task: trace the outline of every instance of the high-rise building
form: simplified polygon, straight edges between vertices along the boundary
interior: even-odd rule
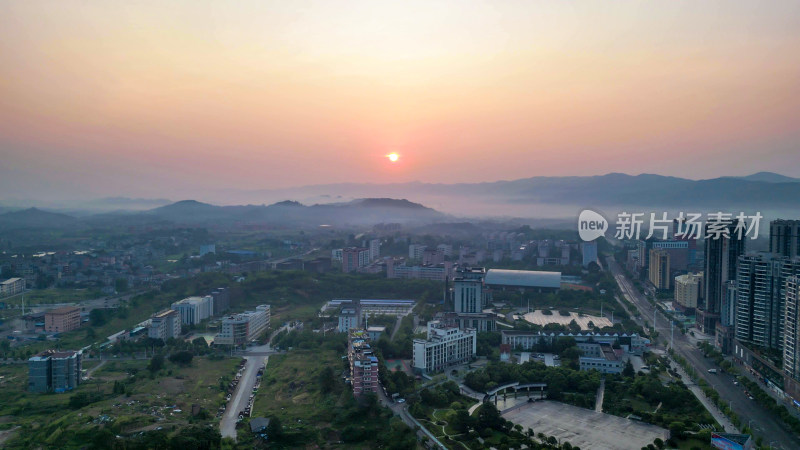
[[[787,220],[779,219],[770,222],[770,235],[769,252],[791,258],[800,257],[800,220]]]
[[[169,308],[168,310],[162,311],[152,316],[151,320],[151,324],[148,330],[148,337],[155,339],[160,339],[165,341],[170,338],[176,338],[180,336],[181,332],[181,319],[179,313]]]
[[[738,262],[738,272],[736,280],[736,313],[735,333],[736,339],[744,343],[750,343],[765,348],[781,350],[783,345],[785,314],[784,301],[786,293],[786,280],[792,276],[800,275],[800,259],[792,259],[764,253],[741,256]]]
[[[363,247],[349,247],[342,250],[342,271],[346,273],[355,272],[360,268],[368,265],[370,261],[370,249]]]
[[[666,250],[657,248],[650,249],[649,266],[648,270],[649,274],[649,281],[659,290],[668,290],[671,288],[670,263],[670,255]]]
[[[230,308],[230,292],[228,288],[224,287],[220,287],[213,291],[212,291],[211,295],[213,300],[213,316],[219,316]]]
[[[60,351],[48,350],[28,359],[29,373],[29,390],[33,392],[63,392],[72,390],[81,383],[81,351]]]
[[[684,309],[688,309],[692,310],[697,308],[699,300],[702,298],[703,286],[703,272],[686,274],[675,277],[674,282],[674,298],[677,304]]]
[[[370,261],[374,261],[380,257],[380,251],[381,243],[380,239],[373,239],[369,241],[369,257]]]
[[[425,245],[417,244],[410,244],[409,247],[409,259],[420,260],[422,259],[423,253],[427,247]]]
[[[81,323],[80,312],[80,308],[71,306],[65,306],[45,312],[45,331],[50,332],[59,333],[71,331],[79,328]]]
[[[720,315],[720,306],[727,291],[726,285],[727,281],[737,279],[736,266],[739,256],[744,254],[746,237],[737,235],[736,230],[737,220],[727,225],[728,236],[721,235],[716,239],[709,235],[710,224],[706,224],[704,235],[706,236],[705,241],[704,291],[703,304],[698,307],[697,316],[697,326],[703,333],[714,334]]]
[[[453,311],[460,313],[482,313],[488,300],[488,291],[485,286],[484,281],[486,273],[486,269],[482,267],[478,268],[471,268],[467,267],[458,269],[453,280]]]
[[[358,397],[366,393],[377,393],[379,386],[379,376],[378,359],[374,354],[369,343],[369,336],[368,332],[362,329],[353,329],[348,334],[348,352],[347,356],[350,367],[350,381],[353,388],[354,395]]]
[[[427,339],[413,339],[413,369],[418,372],[425,373],[432,373],[441,371],[450,366],[470,361],[476,354],[476,331],[472,329],[461,330],[454,327],[447,327],[436,321],[430,321],[428,324]]]
[[[590,242],[585,242],[581,243],[582,263],[582,267],[587,267],[592,263],[598,263],[598,250],[596,241],[592,241]]]
[[[353,329],[361,329],[362,314],[360,302],[357,300],[350,303],[344,304],[340,307],[338,322],[338,331],[341,332],[346,333]]]
[[[784,310],[783,363],[783,367],[784,373],[795,380],[800,381],[800,277],[792,276],[787,278],[785,287]]]
[[[214,306],[213,298],[210,294],[202,297],[196,296],[186,298],[172,304],[171,308],[179,313],[181,318],[181,323],[189,325],[193,324],[195,325],[200,323],[204,320],[213,316]]]

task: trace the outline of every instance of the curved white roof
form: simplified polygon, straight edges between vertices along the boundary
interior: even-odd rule
[[[509,270],[503,269],[489,269],[485,277],[485,284],[490,285],[527,287],[546,288],[560,288],[561,280],[561,272],[537,271]]]

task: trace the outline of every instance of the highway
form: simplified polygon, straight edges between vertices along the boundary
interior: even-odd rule
[[[697,372],[698,376],[706,381],[719,393],[721,401],[729,404],[730,408],[735,412],[744,424],[749,424],[755,436],[761,436],[765,445],[772,442],[772,448],[789,450],[800,448],[800,438],[784,425],[782,421],[745,394],[742,387],[733,384],[735,378],[725,373],[711,374],[708,369],[720,369],[713,360],[705,357],[702,351],[676,328],[674,335],[673,350],[686,359]],[[635,305],[642,317],[636,320],[642,326],[645,318],[652,323],[655,307],[635,288],[616,262],[608,258],[610,269],[627,300]],[[656,325],[660,341],[670,343],[670,323],[667,317],[658,310]]]

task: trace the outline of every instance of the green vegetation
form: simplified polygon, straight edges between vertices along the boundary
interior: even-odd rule
[[[366,396],[361,404],[357,403],[349,387],[342,380],[345,366],[341,351],[326,347],[311,349],[296,349],[289,353],[270,356],[261,387],[254,401],[253,417],[277,418],[282,425],[280,436],[276,439],[270,438],[270,448],[290,448],[314,446],[339,446],[343,448],[416,448],[416,440],[413,431],[386,409],[379,407],[375,396]],[[245,448],[262,445],[246,431],[239,433],[239,444]]]
[[[548,367],[539,362],[527,362],[521,365],[505,363],[490,363],[484,368],[475,370],[466,375],[464,383],[473,390],[480,392],[485,392],[507,383],[513,382],[528,383],[547,383],[547,398],[581,407],[594,408],[596,392],[600,384],[601,374],[595,371],[586,371],[582,372],[565,367]]]
[[[92,379],[82,384],[72,393],[56,394],[40,394],[27,392],[27,365],[0,365],[0,375],[4,376],[0,397],[0,417],[14,416],[14,423],[20,427],[3,446],[7,448],[30,448],[36,446],[47,448],[154,448],[153,442],[167,442],[167,449],[179,443],[188,445],[192,439],[219,444],[220,438],[216,429],[214,415],[224,401],[224,388],[238,367],[239,359],[214,359],[194,357],[189,365],[180,365],[165,361],[159,370],[148,371],[148,360],[105,361],[94,373]],[[192,405],[199,405],[200,413],[192,417]],[[138,434],[159,428],[159,432]]]

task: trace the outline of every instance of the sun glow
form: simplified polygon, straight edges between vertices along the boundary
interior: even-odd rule
[[[396,153],[391,153],[385,156],[393,163],[398,161],[399,157],[400,156]]]

